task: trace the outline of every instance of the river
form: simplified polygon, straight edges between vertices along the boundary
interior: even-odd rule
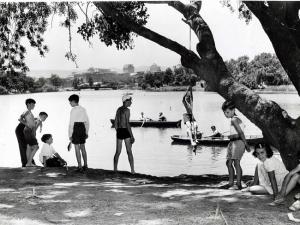
[[[190,146],[172,144],[171,135],[185,133],[185,127],[180,128],[159,129],[155,128],[132,128],[136,141],[133,146],[136,172],[160,176],[173,176],[183,174],[197,175],[202,174],[227,174],[227,169],[225,165],[226,147],[215,147],[199,146],[194,153]],[[53,145],[57,152],[67,161],[70,166],[76,166],[76,159],[73,147],[71,152],[67,152],[68,136],[68,124],[71,107],[67,99],[73,92],[56,92],[54,93],[43,93],[0,96],[1,105],[0,110],[0,144],[1,150],[0,167],[17,167],[21,166],[18,146],[14,131],[18,123],[19,116],[25,109],[25,98],[34,98],[37,103],[33,113],[37,116],[40,111],[46,111],[49,115],[43,126],[43,133],[36,133],[41,148],[40,136],[45,133],[52,133],[54,140]],[[108,90],[94,91],[88,91],[74,92],[80,95],[80,104],[87,109],[91,125],[88,139],[86,145],[89,168],[113,169],[113,158],[115,150],[115,130],[111,128],[109,119],[114,118],[116,109],[121,105],[121,95],[128,91],[119,91]],[[131,91],[133,95],[133,103],[130,108],[132,120],[140,117],[140,112],[144,112],[147,117],[157,120],[159,112],[163,112],[168,120],[180,120],[184,112],[184,108],[181,102],[184,92],[155,92]],[[194,112],[201,131],[206,135],[211,134],[210,126],[214,124],[221,133],[229,130],[229,121],[225,117],[221,109],[224,99],[214,92],[194,92]],[[275,101],[293,117],[298,117],[300,110],[300,100],[297,94],[263,94],[261,97]],[[245,153],[241,162],[244,174],[252,174],[257,161],[250,153]],[[246,125],[245,134],[261,134],[260,130],[240,113],[236,112]],[[118,166],[120,170],[130,170],[124,145]],[[39,150],[35,157],[35,161],[40,165],[38,158]],[[278,153],[274,154],[279,157]]]

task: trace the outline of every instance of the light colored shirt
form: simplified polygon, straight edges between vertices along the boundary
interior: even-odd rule
[[[274,156],[270,157],[272,158],[268,158],[263,162],[259,162],[258,165],[258,170],[259,184],[265,188],[268,192],[269,194],[273,194],[273,190],[269,179],[268,172],[270,172],[274,171],[277,185],[280,191],[284,178],[288,173],[282,161],[281,161],[277,158]]]
[[[69,137],[71,137],[73,133],[73,129],[75,121],[76,122],[83,122],[85,125],[87,135],[88,135],[89,127],[89,119],[86,110],[82,106],[78,105],[79,106],[74,106],[71,111],[70,115],[69,130]]]
[[[52,158],[52,157],[56,152],[53,147],[54,146],[47,144],[49,143],[44,143],[42,147],[41,151],[39,155],[39,159],[42,164],[43,164],[43,157],[46,157],[46,160],[50,158]]]

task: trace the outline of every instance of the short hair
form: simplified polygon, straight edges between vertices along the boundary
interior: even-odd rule
[[[270,145],[263,143],[259,143],[261,144],[256,144],[254,147],[253,156],[256,157],[257,157],[257,149],[262,148],[264,148],[266,152],[267,158],[271,158],[273,155],[273,151],[270,146]]]
[[[72,101],[73,101],[77,103],[79,102],[79,96],[76,94],[74,94],[72,95],[67,99],[71,102]]]
[[[29,104],[35,103],[34,104],[37,102],[33,99],[31,98],[28,99],[27,98],[25,102],[26,106]]]
[[[45,143],[46,143],[47,139],[48,140],[53,136],[50,134],[45,134],[41,137],[41,141]]]
[[[235,108],[235,104],[231,101],[230,100],[226,100],[222,105],[222,110],[224,111],[228,109],[232,110],[233,109]]]
[[[48,118],[48,114],[45,112],[41,112],[40,111],[39,116],[47,116]]]

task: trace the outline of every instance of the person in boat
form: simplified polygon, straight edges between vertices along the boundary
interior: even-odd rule
[[[158,121],[167,121],[166,117],[164,116],[162,112],[160,112],[159,115]]]
[[[143,111],[142,113],[141,111],[141,114],[140,121],[147,122],[148,121],[152,121],[152,119],[145,116]]]
[[[218,131],[214,125],[210,127],[212,128],[211,129],[213,133],[210,137],[217,138],[222,137],[222,134]]]
[[[228,137],[230,141],[227,148],[227,156],[226,165],[228,169],[229,177],[229,183],[222,188],[238,189],[241,190],[242,188],[241,182],[242,176],[242,169],[240,163],[242,157],[245,151],[245,147],[249,153],[250,148],[247,142],[243,131],[245,126],[242,121],[235,113],[235,105],[230,101],[227,100],[223,103],[222,108],[225,116],[230,119],[230,134]],[[236,187],[234,187],[234,174],[236,170],[236,174],[237,180]]]
[[[187,128],[187,134],[190,138],[191,142],[191,145],[195,146],[196,145],[196,141],[198,130],[198,126],[193,114],[193,101],[192,86],[191,84],[183,97],[182,102],[186,110],[186,113],[183,114],[183,121]]]
[[[117,143],[116,144],[116,152],[114,156],[114,171],[117,171],[119,157],[121,153],[122,147],[122,141],[124,140],[127,152],[129,162],[131,169],[131,173],[133,174],[135,173],[134,166],[134,160],[132,152],[132,145],[135,141],[131,128],[129,121],[130,117],[130,110],[127,108],[130,107],[132,103],[132,99],[131,95],[127,94],[125,94],[122,98],[123,105],[117,109],[114,126],[115,126],[116,132]]]

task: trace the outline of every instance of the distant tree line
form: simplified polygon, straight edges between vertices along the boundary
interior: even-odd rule
[[[261,53],[250,60],[248,56],[242,56],[237,59],[232,59],[228,61],[224,61],[230,73],[241,83],[252,89],[263,87],[265,85],[286,85],[291,83],[291,82],[281,65],[278,59],[274,54],[266,53]],[[116,89],[124,85],[133,86],[137,83],[139,87],[143,89],[152,88],[158,88],[164,86],[186,86],[190,84],[191,80],[197,81],[197,78],[193,71],[182,66],[180,66],[173,69],[168,68],[164,71],[153,73],[149,72],[131,77],[124,75],[102,75],[102,80],[104,85]],[[0,94],[15,93],[38,92],[43,92],[56,91],[63,86],[71,86],[76,89],[80,89],[80,85],[82,85],[83,81],[76,78],[70,81],[70,78],[60,78],[57,74],[52,74],[50,78],[41,77],[37,79],[28,76],[23,72],[9,71],[11,72],[2,72],[0,75]],[[94,80],[91,75],[95,74],[97,72],[89,70],[88,85],[89,87],[93,87]]]
[[[25,73],[13,71],[9,71],[11,72],[4,72],[0,74],[0,94],[16,93],[37,92],[44,92],[57,91],[59,87],[60,87],[64,84],[65,80],[65,79],[60,78],[58,75],[52,74],[50,78],[46,78],[42,77],[35,79],[29,76],[26,76]]]
[[[191,80],[195,80],[197,79],[196,75],[194,75],[193,71],[187,68],[180,66],[182,67],[177,67],[172,70],[171,68],[167,68],[165,71],[157,72],[151,73],[153,72],[146,72],[142,75],[138,76],[135,80],[142,89],[153,88],[157,88],[161,87],[165,85],[170,86],[186,86],[190,84]]]
[[[276,55],[268,53],[262,53],[254,57],[251,61],[248,56],[242,56],[235,60],[234,59],[228,60],[230,61],[225,61],[226,66],[229,71],[234,77],[236,79],[243,84],[252,89],[255,89],[263,86],[263,84],[268,85],[284,85],[291,84],[291,82],[276,56]]]

